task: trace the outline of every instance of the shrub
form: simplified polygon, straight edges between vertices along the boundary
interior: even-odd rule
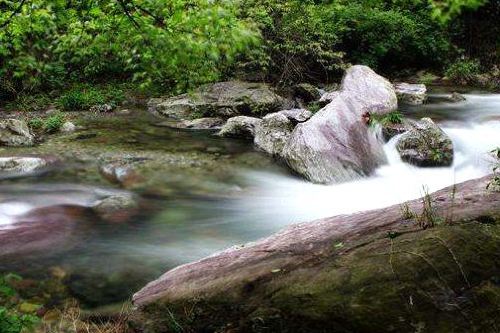
[[[284,83],[303,82],[327,78],[331,74],[339,73],[345,66],[343,59],[344,53],[336,47],[339,41],[338,30],[335,21],[328,21],[326,14],[326,6],[311,0],[250,0],[241,2],[242,15],[256,22],[264,39],[264,43],[261,48],[255,49],[250,56],[250,63],[264,71],[269,79]]]
[[[51,116],[45,120],[43,128],[46,133],[54,133],[58,131],[62,126],[64,123],[65,119],[63,115],[61,114],[56,114]]]
[[[16,309],[16,303],[11,301],[11,299],[16,299],[17,293],[11,286],[11,280],[21,280],[19,276],[12,274],[9,274],[0,276],[0,333],[19,333],[25,330],[31,329],[39,321],[37,317],[29,314],[20,314]]]
[[[62,109],[69,111],[74,111],[87,110],[96,105],[109,104],[115,107],[121,103],[125,98],[125,92],[123,86],[115,84],[108,84],[104,85],[97,85],[93,86],[87,85],[78,85],[63,94],[59,97],[57,102]]]
[[[462,59],[455,62],[449,66],[445,73],[448,78],[454,82],[458,84],[468,84],[473,83],[476,78],[476,75],[480,74],[481,67],[479,61],[474,59]]]
[[[62,126],[64,123],[65,119],[64,115],[60,113],[56,113],[46,119],[34,118],[28,121],[28,125],[33,131],[38,132],[53,133],[57,132]]]
[[[408,1],[389,2],[380,0],[331,1],[297,0],[251,0],[242,2],[242,15],[258,23],[264,40],[263,47],[255,50],[250,62],[261,67],[271,80],[288,83],[319,80],[324,81],[337,76],[350,63],[362,63],[383,71],[432,67],[439,67],[447,58],[451,47],[444,27],[432,20],[430,7],[420,2]]]
[[[37,131],[42,129],[44,126],[44,121],[40,118],[33,118],[35,119],[30,119],[28,122],[28,126],[33,130]]]
[[[194,0],[174,0],[167,3],[158,0],[144,1],[68,1],[33,0],[24,2],[14,1],[4,1],[0,6],[0,45],[0,77],[5,83],[0,88],[3,92],[16,96],[21,92],[29,92],[38,89],[61,89],[66,81],[98,81],[104,78],[131,78],[145,88],[154,83],[164,87],[181,90],[191,86],[218,79],[226,67],[233,62],[236,56],[258,41],[258,36],[251,24],[237,18],[234,5],[228,1]]]

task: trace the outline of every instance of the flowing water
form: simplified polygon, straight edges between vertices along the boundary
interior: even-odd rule
[[[120,190],[89,184],[66,169],[29,179],[9,179],[0,183],[0,233],[18,229],[40,247],[29,248],[21,255],[14,254],[0,259],[0,272],[13,270],[27,276],[46,275],[51,267],[61,267],[70,274],[66,281],[73,295],[89,306],[97,306],[126,299],[146,282],[177,265],[201,258],[219,250],[266,236],[290,224],[341,214],[384,207],[420,197],[425,190],[431,192],[450,185],[491,173],[492,161],[488,153],[500,145],[500,95],[472,93],[464,95],[468,101],[460,103],[447,103],[441,94],[435,93],[425,106],[404,108],[402,112],[410,118],[430,117],[437,121],[453,140],[456,159],[451,167],[439,168],[417,168],[401,162],[395,149],[395,138],[384,146],[389,163],[380,167],[372,176],[362,180],[328,186],[311,184],[290,174],[287,169],[270,163],[267,157],[255,152],[250,143],[214,138],[211,134],[160,129],[142,132],[139,142],[142,148],[167,151],[183,146],[188,150],[211,149],[233,161],[245,155],[263,163],[234,163],[235,174],[219,177],[226,195],[221,195],[221,186],[217,180],[208,181],[207,190],[202,196],[190,190],[194,180],[183,176],[175,182],[181,189],[169,195],[141,195],[146,208],[130,222],[118,224],[106,223],[74,207],[87,207],[105,192]],[[43,208],[58,204],[59,210],[44,214]],[[65,218],[51,219],[51,215],[63,214]],[[43,256],[36,251],[43,247]]]

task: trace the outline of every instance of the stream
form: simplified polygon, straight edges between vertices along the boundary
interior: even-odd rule
[[[145,284],[175,266],[204,257],[233,245],[245,243],[271,234],[288,225],[336,215],[380,208],[414,199],[447,186],[483,176],[491,172],[493,162],[488,153],[500,145],[500,95],[473,93],[465,94],[466,102],[446,103],[446,92],[434,91],[425,106],[401,108],[403,115],[412,118],[431,117],[447,132],[454,142],[455,156],[453,166],[444,168],[417,168],[402,162],[395,149],[396,137],[383,146],[389,162],[366,179],[328,186],[311,184],[294,176],[284,167],[272,162],[268,157],[255,151],[251,143],[217,138],[206,132],[184,131],[151,126],[149,117],[146,123],[137,122],[128,129],[135,139],[129,142],[137,151],[161,154],[174,151],[183,153],[202,152],[213,157],[231,173],[215,168],[206,171],[210,176],[199,175],[187,176],[184,166],[180,175],[173,168],[161,179],[172,186],[171,192],[159,191],[138,192],[142,203],[140,212],[125,223],[108,223],[88,213],[86,209],[102,191],[122,191],[116,187],[85,175],[86,164],[68,165],[28,178],[3,179],[0,183],[0,234],[17,230],[28,237],[31,232],[38,235],[32,242],[42,243],[45,250],[16,255],[0,256],[0,273],[13,271],[27,277],[48,276],[55,266],[66,272],[66,282],[71,294],[90,308],[124,301]],[[101,143],[122,147],[123,142],[111,136]],[[160,181],[158,187],[167,187]]]

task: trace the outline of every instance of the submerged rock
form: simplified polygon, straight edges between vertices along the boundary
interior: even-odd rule
[[[397,107],[397,98],[392,84],[366,66],[353,66],[347,70],[339,93],[326,107],[319,111],[307,121],[297,125],[285,146],[282,155],[292,169],[312,181],[318,183],[329,183],[343,181],[369,174],[386,159],[381,144],[364,120],[363,115],[368,112],[374,114],[382,114],[394,111]]]
[[[281,153],[285,144],[290,136],[294,126],[284,113],[274,113],[265,116],[262,120],[256,131],[254,141],[255,145],[260,149],[271,155],[279,156]]]
[[[137,213],[138,205],[136,197],[133,193],[125,192],[116,192],[94,203],[92,207],[95,212],[103,219],[110,222],[114,222],[118,223],[125,222]]]
[[[27,125],[24,121],[16,119],[4,119],[0,121],[0,145],[11,146],[30,146],[34,144],[34,137],[31,133]]]
[[[141,178],[134,169],[128,162],[124,161],[119,161],[117,162],[105,163],[99,166],[99,170],[102,176],[112,183],[116,183],[121,185],[125,187],[128,187],[142,180]]]
[[[222,117],[227,118],[242,115],[249,115],[253,114],[264,115],[290,106],[291,102],[285,99],[274,92],[269,85],[261,83],[255,83],[236,81],[228,81],[207,85],[198,89],[191,93],[165,99],[157,99],[151,100],[148,104],[149,110],[157,114],[177,119],[193,119],[203,117]]]
[[[248,139],[253,139],[255,135],[256,129],[260,124],[263,120],[258,118],[245,116],[238,116],[229,119],[217,135],[224,137],[228,137]]]
[[[452,164],[454,154],[452,141],[444,131],[429,118],[423,118],[418,122],[413,124],[411,129],[400,137],[396,147],[403,161],[422,167],[427,167],[448,166]]]
[[[155,125],[162,127],[168,127],[180,129],[205,130],[214,130],[221,129],[225,122],[224,119],[216,117],[204,117],[206,118],[193,119],[195,120],[168,121],[162,122]]]
[[[457,92],[453,92],[448,98],[451,102],[457,102],[455,103],[462,102],[466,101],[466,98],[461,94]]]
[[[420,105],[424,103],[427,98],[427,90],[426,85],[422,84],[397,83],[395,86],[396,93],[400,102],[410,105]]]
[[[182,326],[185,332],[226,332],[229,328],[235,332],[366,332],[375,333],[398,332],[494,332],[499,323],[498,306],[500,299],[500,287],[498,283],[500,255],[500,193],[486,191],[490,176],[454,186],[431,195],[432,211],[436,223],[434,227],[425,229],[418,226],[418,221],[405,220],[399,205],[377,210],[323,219],[290,227],[268,238],[243,246],[234,247],[195,262],[175,268],[146,286],[132,297],[136,309],[130,318],[139,331],[155,333],[174,331],[170,328]],[[421,199],[407,203],[407,207],[422,219],[429,218]],[[448,224],[439,224],[438,220],[449,216]]]

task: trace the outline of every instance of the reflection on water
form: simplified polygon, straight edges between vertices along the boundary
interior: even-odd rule
[[[125,224],[115,224],[103,221],[89,211],[71,211],[71,223],[59,224],[71,241],[64,240],[52,246],[64,249],[35,257],[31,260],[8,257],[0,259],[0,270],[16,270],[28,275],[44,272],[51,266],[61,266],[70,273],[69,284],[74,294],[91,306],[107,303],[126,298],[144,283],[176,265],[195,260],[219,250],[268,235],[291,223],[302,222],[324,217],[383,207],[419,197],[424,186],[433,191],[455,183],[485,175],[492,169],[487,153],[500,144],[500,95],[465,95],[468,101],[454,104],[443,102],[443,95],[434,95],[426,106],[402,110],[412,117],[429,116],[438,120],[453,140],[456,153],[453,166],[448,168],[417,168],[401,162],[396,152],[394,139],[384,146],[389,163],[379,168],[373,176],[362,180],[329,186],[315,185],[293,177],[284,169],[277,167],[252,167],[243,163],[234,167],[241,169],[237,177],[228,177],[225,182],[239,189],[239,195],[220,196],[220,189],[214,186],[214,195],[196,196],[190,193],[191,179],[181,178],[186,191],[167,195],[144,196],[142,200],[147,203],[133,221]],[[65,170],[65,185],[60,185],[61,176],[55,173],[34,179],[16,180],[0,187],[0,236],[12,229],[12,223],[30,214],[30,210],[57,205],[87,207],[101,194],[113,190],[85,186],[79,183],[79,178]],[[215,138],[206,133],[180,132],[155,129],[150,132],[146,131],[132,133],[137,144],[146,149],[151,141],[151,149],[169,151],[173,149],[207,150],[207,146],[216,146],[220,154],[247,154],[253,150],[251,144]],[[29,222],[38,227],[48,224],[46,211],[43,216]],[[48,228],[41,236],[51,238],[58,229]],[[267,158],[257,154],[254,158]],[[167,134],[157,135],[162,130]]]

